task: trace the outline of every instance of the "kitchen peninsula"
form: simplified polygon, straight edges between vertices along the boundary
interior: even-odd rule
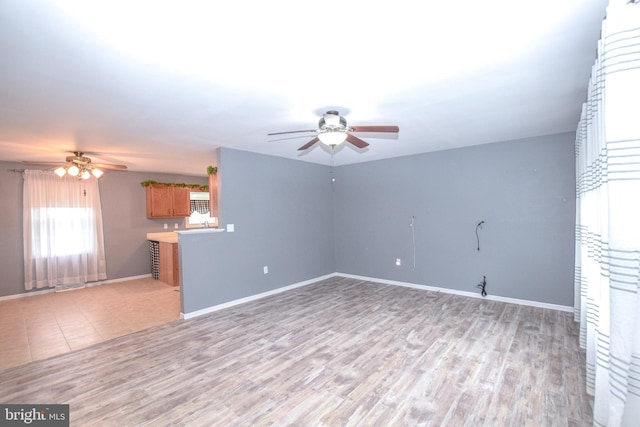
[[[158,233],[147,233],[147,239],[150,243],[152,268],[152,274],[154,278],[172,286],[178,286],[180,283],[178,244],[178,234],[175,232],[160,232]]]
[[[152,274],[154,278],[172,286],[180,286],[180,267],[178,246],[179,240],[179,234],[186,233],[186,234],[201,233],[223,232],[226,229],[212,228],[196,228],[185,230],[179,230],[168,232],[147,233],[147,240],[150,242],[151,250]]]

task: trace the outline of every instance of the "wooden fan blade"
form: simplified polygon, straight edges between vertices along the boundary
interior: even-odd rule
[[[55,162],[37,161],[22,161],[22,163],[29,165],[38,165],[47,166],[60,165],[64,165],[67,163],[63,162]]]
[[[377,132],[398,133],[399,131],[399,127],[390,125],[364,125],[362,126],[350,126],[350,130],[353,132]]]
[[[288,134],[293,133],[312,132],[316,132],[318,131],[314,129],[312,130],[304,130],[290,131],[271,133],[269,133],[268,136],[277,135]]]
[[[67,162],[56,162],[34,161],[23,161],[23,163],[27,165],[50,166],[67,166],[70,164]],[[127,170],[127,166],[123,165],[115,164],[102,164],[90,163],[91,167],[95,167],[104,169]]]
[[[319,138],[318,137],[314,137],[313,139],[304,145],[299,148],[298,147],[298,151],[302,151],[307,149],[309,148],[316,143],[319,142]]]
[[[123,165],[115,164],[107,164],[91,163],[92,166],[95,167],[106,169],[108,169],[127,170],[127,166]]]
[[[348,132],[346,132],[347,136],[346,140],[352,144],[359,148],[364,148],[368,146],[369,144],[361,139],[353,135]]]

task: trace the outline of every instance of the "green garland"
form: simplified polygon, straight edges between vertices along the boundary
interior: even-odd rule
[[[160,185],[178,187],[186,187],[195,189],[196,188],[204,192],[208,191],[209,187],[208,185],[193,184],[179,183],[170,183],[158,182],[154,180],[147,180],[141,182],[141,186],[146,187],[152,185]]]
[[[208,185],[193,184],[179,183],[166,183],[158,182],[154,180],[147,180],[141,182],[142,187],[146,187],[152,185],[159,185],[179,187],[183,187],[196,188],[204,192],[208,191],[209,187]],[[217,174],[218,168],[213,166],[207,166],[207,175]]]

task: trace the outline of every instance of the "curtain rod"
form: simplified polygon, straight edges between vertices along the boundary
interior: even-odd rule
[[[9,172],[21,173],[25,171],[25,169],[8,169]]]

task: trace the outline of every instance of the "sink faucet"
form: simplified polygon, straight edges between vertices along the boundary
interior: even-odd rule
[[[203,224],[202,222],[203,228],[209,228],[209,224],[208,221],[204,221]]]

